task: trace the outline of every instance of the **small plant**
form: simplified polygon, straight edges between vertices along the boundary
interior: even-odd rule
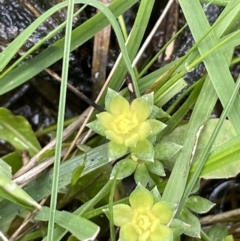
[[[139,184],[138,184],[134,191],[133,191],[129,197],[130,206],[125,204],[118,204],[113,206],[113,210],[114,224],[120,228],[120,241],[135,241],[139,240],[144,241],[173,241],[173,233],[169,226],[174,215],[174,209],[172,205],[168,203],[159,201],[155,201],[153,194],[148,190]]]
[[[153,109],[153,93],[141,97],[134,100],[131,104],[118,93],[110,89],[108,89],[105,100],[105,104],[106,112],[101,113],[96,115],[98,120],[91,122],[87,126],[99,134],[110,140],[108,148],[109,157],[109,161],[122,157],[129,151],[133,157],[146,160],[153,161],[154,156],[154,152],[151,138],[152,139],[156,138],[156,136],[166,125],[163,123],[154,119],[149,119]]]

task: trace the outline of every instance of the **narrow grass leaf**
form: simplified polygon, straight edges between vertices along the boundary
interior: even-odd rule
[[[20,65],[15,69],[10,72],[3,77],[0,77],[0,95],[5,93],[22,84],[54,63],[63,57],[63,53],[62,51],[64,44],[64,37],[56,42],[36,56],[31,59]],[[74,30],[72,31],[71,46],[71,51],[75,49],[95,35],[99,31],[109,24],[109,20],[108,20],[103,13],[99,13],[90,19]],[[116,17],[123,13],[135,3],[138,1],[136,0],[127,1],[123,0],[116,0],[108,7]],[[95,2],[97,1],[86,1],[88,3]],[[77,3],[85,1],[74,1]],[[66,7],[66,2],[61,4],[65,4]]]

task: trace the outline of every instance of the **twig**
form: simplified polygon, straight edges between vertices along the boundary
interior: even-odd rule
[[[22,223],[19,227],[14,233],[9,240],[10,241],[14,241],[18,239],[19,237],[19,235],[25,226],[28,224],[39,209],[35,209],[35,210],[27,215]],[[44,198],[39,204],[42,206],[43,206],[47,199],[48,198]]]
[[[90,99],[80,91],[73,86],[71,84],[67,83],[68,90],[69,88],[70,90],[84,101],[97,110],[101,112],[104,111],[105,111],[104,108],[98,105]],[[61,82],[61,78],[58,74],[53,71],[49,69],[45,69],[46,72],[50,75],[56,80],[60,82]]]
[[[132,80],[129,74],[127,74],[126,77],[126,81],[127,87],[129,91],[130,98],[130,102],[131,102],[136,98],[136,94],[133,86]]]
[[[54,139],[40,151],[33,157],[31,159],[27,165],[22,167],[14,176],[15,180],[18,176],[20,179],[20,176],[24,174],[28,171],[33,169],[38,163],[39,157],[46,151],[54,147],[56,143],[56,139]],[[87,118],[87,115],[91,109],[90,108],[90,107],[84,111],[79,117],[77,120],[76,120],[65,129],[63,133],[63,141],[67,139],[84,121],[85,118]]]
[[[4,235],[0,230],[0,239],[1,237],[3,241],[9,241]]]
[[[175,0],[169,0],[168,3],[165,8],[158,20],[153,28],[151,32],[148,36],[138,53],[134,60],[132,64],[132,67],[134,67],[137,63],[145,50],[149,43],[156,31],[159,26],[167,13],[170,7]]]

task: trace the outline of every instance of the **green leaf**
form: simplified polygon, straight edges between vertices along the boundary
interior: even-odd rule
[[[138,99],[141,99],[147,102],[148,105],[152,113],[153,108],[154,100],[154,98],[153,94],[154,94],[152,91],[151,93],[143,95]]]
[[[62,51],[65,39],[62,38],[33,58],[27,61],[20,65],[15,69],[7,74],[1,79],[0,84],[0,94],[3,94],[25,82],[46,68],[50,66],[57,61],[63,57],[63,51]],[[109,19],[102,13],[100,13],[95,15],[90,19],[82,24],[72,32],[71,51],[75,49],[94,36],[98,32],[102,29],[109,24]],[[138,0],[128,1],[122,0],[118,0],[110,4],[109,8],[116,17],[122,14],[134,4]],[[61,3],[56,6],[66,6],[68,3]],[[6,52],[1,52],[3,58]],[[20,44],[19,48],[22,46]],[[55,9],[57,8],[55,5]],[[19,36],[20,38],[23,36]]]
[[[24,150],[28,151],[30,156],[32,156],[36,154],[41,148],[41,147],[31,128],[31,127],[28,122],[24,117],[20,116],[15,116],[11,114],[8,110],[4,108],[0,108],[0,138],[10,143],[18,150]]]
[[[213,226],[209,229],[207,233],[209,238],[211,239],[209,240],[220,241],[225,241],[224,238],[226,238],[228,234],[228,228],[226,226],[220,225],[215,225]]]
[[[163,165],[160,161],[156,160],[153,161],[155,162],[145,162],[145,164],[149,172],[151,172],[159,176],[165,176],[165,173]]]
[[[81,144],[77,144],[77,147],[82,151],[85,153],[89,152],[91,149],[91,147],[87,145]]]
[[[1,172],[3,176],[4,175],[10,178],[11,178],[12,174],[12,170],[10,165],[9,165],[4,161],[1,159],[0,160],[0,174]]]
[[[100,122],[99,120],[95,120],[91,122],[86,125],[88,127],[96,133],[102,136],[105,136],[105,132],[106,130]]]
[[[154,203],[159,202],[161,199],[161,195],[156,185],[151,191],[152,194],[154,198]]]
[[[135,170],[138,163],[139,162],[133,161],[133,160],[129,158],[130,159],[124,159],[118,162],[114,167],[111,174],[110,179],[113,179],[117,173],[117,179],[122,179],[127,177],[131,175]]]
[[[71,185],[72,186],[74,186],[76,184],[80,177],[84,168],[84,165],[79,165],[81,166],[76,167],[73,172],[72,174]]]
[[[19,151],[15,151],[13,152],[12,152],[2,157],[3,161],[4,159],[5,165],[7,162],[9,169],[12,169],[12,172],[11,170],[9,171],[10,175],[8,176],[11,176],[11,172],[13,175],[22,167],[23,163],[22,154],[21,156]],[[0,170],[1,172],[1,168],[6,169],[5,167],[3,168],[1,161],[0,162]]]
[[[129,108],[129,104],[128,101],[117,92],[109,88],[108,87],[107,93],[105,99],[105,107],[108,112],[113,113],[114,111],[118,111],[119,108],[121,112],[122,111],[127,108]]]
[[[135,156],[139,159],[146,161],[150,161],[153,162],[154,154],[153,146],[151,142],[147,140],[142,140],[144,141],[139,141],[136,145],[136,147],[131,147],[131,154]]]
[[[127,153],[128,149],[126,146],[110,141],[108,147],[108,151],[109,161],[111,161],[119,158],[123,156]]]
[[[31,182],[25,189],[27,193],[37,201],[39,201],[45,197],[50,195],[52,186],[53,170],[49,170],[49,171],[39,176],[36,180]],[[95,170],[99,170],[99,168],[107,166],[108,162],[108,148],[106,143],[93,149],[89,151],[86,162],[86,164],[81,176],[82,177]],[[1,202],[0,215],[2,218],[0,221],[1,229],[5,234],[9,228],[10,224],[17,214],[26,215],[26,213],[24,209],[8,201],[3,201],[5,202]],[[59,189],[63,188],[71,183],[71,178],[73,170],[83,162],[85,158],[85,152],[84,154],[78,155],[71,158],[66,162],[62,163],[60,168],[59,181]],[[89,180],[85,185],[85,186],[89,184]]]
[[[150,119],[146,121],[150,124],[151,128],[151,136],[157,135],[158,133],[166,127],[166,123],[165,125],[164,123],[154,119]]]
[[[10,172],[11,168],[5,163],[0,158],[0,196],[11,201],[12,202],[16,203],[19,205],[23,206],[28,209],[33,210],[31,209],[36,208],[40,209],[42,207],[34,200],[20,187],[14,182],[12,181]]]
[[[186,207],[190,209],[192,211],[196,213],[202,214],[208,212],[215,204],[208,200],[199,196],[193,195],[188,198],[186,202]]]
[[[160,108],[154,105],[153,108],[152,114],[151,116],[155,119],[163,119],[167,120],[165,119],[170,119],[170,115],[166,112],[161,109],[163,108]]]
[[[181,150],[182,146],[173,142],[169,141],[162,140],[154,147],[154,151],[155,159],[162,160],[162,161],[166,160],[167,161],[175,155]]]
[[[80,216],[64,211],[56,211],[56,213],[55,222],[60,226],[66,229],[67,230],[80,240],[95,240],[95,239],[98,234],[100,230],[99,226],[98,226],[92,222]],[[37,214],[35,218],[36,220],[47,221],[49,220],[49,215],[50,209],[47,207],[43,207],[41,211]]]
[[[219,119],[209,119],[209,120],[205,122],[204,127],[198,140],[198,143],[193,162],[198,159],[198,156],[202,156],[201,155],[207,144],[211,136],[213,131],[217,124],[218,120]],[[215,141],[212,147],[212,151],[213,150],[227,142],[236,137],[236,133],[230,121],[226,120],[223,124],[221,130],[219,131],[218,136]],[[169,135],[162,140],[167,141],[175,143],[179,145],[183,145],[184,140],[185,136],[184,135],[188,127],[188,124],[184,125],[182,125],[178,127]],[[155,147],[155,153],[157,150]],[[157,155],[156,153],[154,154]]]
[[[184,233],[184,232],[189,226],[189,225],[182,221],[178,219],[173,219],[171,223],[170,227],[173,232],[173,236],[175,237],[179,237],[180,235]]]
[[[228,178],[236,176],[240,171],[240,136],[236,136],[238,137],[232,139],[221,145],[212,151],[209,156],[202,170],[200,175],[201,177],[206,179],[219,178]],[[197,167],[199,161],[197,159],[196,161],[193,165],[190,171],[190,175],[190,179]],[[225,136],[228,140],[227,136],[229,133],[226,129]]]
[[[151,178],[145,165],[145,163],[141,162],[137,165],[137,166],[136,170],[134,174],[134,179],[136,183],[141,183],[144,187],[148,184],[151,179]]]
[[[200,235],[201,227],[199,219],[187,209],[185,208],[183,208],[179,216],[179,219],[185,223],[189,225],[189,227],[183,232],[188,236],[193,237],[200,238]]]

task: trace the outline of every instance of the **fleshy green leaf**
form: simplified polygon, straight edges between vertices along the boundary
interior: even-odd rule
[[[123,113],[124,110],[129,109],[129,105],[128,101],[117,92],[109,88],[108,89],[105,99],[105,106],[106,110],[115,116],[115,115],[119,115],[119,114]]]
[[[109,144],[108,149],[109,161],[111,161],[119,158],[123,156],[127,153],[128,149],[126,146],[110,141]]]
[[[127,177],[131,175],[135,170],[138,163],[139,162],[134,161],[131,159],[126,159],[119,161],[114,167],[110,177],[110,179],[113,179],[117,173],[117,179],[122,179]]]
[[[173,213],[174,209],[173,205],[172,205],[169,203],[163,201],[155,203],[151,210],[153,211],[153,212],[160,221],[161,224],[168,224],[173,217]]]
[[[159,202],[161,199],[161,195],[156,185],[151,191],[152,194],[154,198],[154,203]]]
[[[159,160],[167,160],[171,158],[173,156],[178,152],[181,150],[182,146],[177,144],[173,142],[165,141],[160,141],[154,148],[155,154],[155,158]]]
[[[191,196],[187,199],[186,206],[192,211],[201,214],[208,212],[215,204],[208,200],[199,196],[197,196],[193,195],[195,196]]]
[[[160,225],[157,229],[150,234],[151,241],[160,241],[158,240],[165,241],[173,241],[173,235],[172,230],[168,227],[164,225]]]
[[[121,227],[122,226],[127,223],[131,222],[132,217],[133,213],[133,209],[128,205],[124,204],[118,204],[113,206],[113,211],[114,225]]]
[[[151,93],[144,95],[141,96],[140,99],[144,99],[148,104],[148,105],[151,109],[151,113],[153,109],[154,99],[154,94],[152,91]]]
[[[131,147],[131,153],[138,158],[145,161],[153,161],[154,156],[154,152],[152,143],[151,142],[147,140],[142,140],[144,141],[139,141],[136,146],[137,147]]]
[[[189,225],[189,226],[184,232],[187,236],[200,238],[200,235],[201,227],[199,219],[187,209],[185,208],[184,207],[179,216],[179,219],[183,221],[185,223]]]
[[[150,119],[146,121],[150,124],[151,128],[151,136],[157,135],[158,133],[166,127],[166,126],[167,125],[162,122],[154,119]]]
[[[163,165],[160,161],[156,160],[153,161],[155,162],[145,162],[145,164],[148,170],[149,171],[159,176],[165,176],[165,173]]]
[[[154,203],[154,199],[152,193],[139,183],[138,183],[137,187],[134,190],[130,195],[129,199],[130,205],[131,205],[133,209],[135,209],[142,206],[147,209],[152,207]]]
[[[130,111],[134,113],[137,117],[140,122],[145,121],[150,115],[152,111],[152,106],[149,106],[148,101],[142,98],[136,98],[132,103],[130,107]]]
[[[145,163],[141,162],[137,165],[137,166],[136,170],[134,174],[134,179],[136,183],[140,183],[144,186],[146,186],[149,182],[151,179],[151,178],[145,165]]]
[[[120,230],[120,240],[123,241],[137,241],[138,239],[139,234],[138,234],[136,230],[132,224],[127,224],[123,226]]]
[[[56,211],[55,220],[56,223],[67,230],[80,240],[95,240],[96,237],[100,230],[99,226],[98,226],[92,222],[80,216],[64,211]],[[41,211],[39,212],[35,218],[36,220],[47,221],[49,220],[49,215],[50,209],[46,207],[43,207]]]
[[[107,112],[103,112],[101,113],[96,115],[101,124],[105,129],[109,129],[109,127],[110,123],[112,123],[114,119],[114,116],[111,114]]]
[[[28,122],[24,117],[12,115],[8,110],[4,108],[0,108],[0,138],[7,141],[13,145],[17,150],[24,150],[28,151],[29,155],[32,156],[36,154],[41,148],[41,147],[31,127]]]
[[[171,223],[170,227],[173,232],[173,236],[175,237],[179,237],[180,235],[184,233],[184,232],[189,226],[189,225],[178,219],[173,219]]]
[[[88,127],[96,133],[100,135],[105,136],[105,132],[106,130],[100,122],[99,120],[94,120],[96,121],[93,121],[87,124],[86,126]]]

